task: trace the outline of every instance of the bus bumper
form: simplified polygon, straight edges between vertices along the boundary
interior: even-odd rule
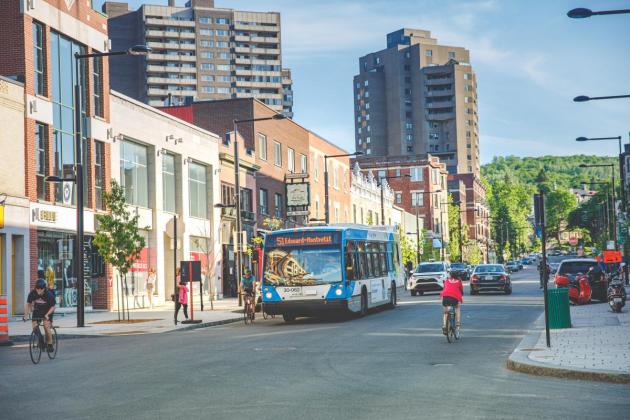
[[[344,299],[331,299],[327,300],[301,300],[274,302],[264,302],[263,305],[264,310],[267,314],[276,315],[290,314],[296,316],[315,316],[333,312],[346,312],[348,309],[348,302]]]

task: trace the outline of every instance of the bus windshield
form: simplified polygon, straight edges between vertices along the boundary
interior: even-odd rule
[[[342,281],[341,249],[336,247],[306,247],[302,248],[271,248],[265,251],[264,283],[275,286],[305,286],[334,283]]]

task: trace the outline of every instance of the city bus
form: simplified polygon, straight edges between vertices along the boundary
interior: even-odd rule
[[[381,227],[358,225],[329,225],[282,230],[269,233],[265,236],[263,261],[262,298],[265,312],[271,315],[282,315],[286,322],[293,322],[296,317],[351,313],[365,315],[369,309],[384,305],[392,308],[396,306],[398,294],[404,289],[404,273],[398,236],[393,227]]]

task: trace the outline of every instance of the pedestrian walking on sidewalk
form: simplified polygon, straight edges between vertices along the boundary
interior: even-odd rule
[[[146,291],[149,303],[150,308],[153,309],[153,296],[156,280],[156,272],[154,268],[150,268],[148,276],[146,282]]]
[[[178,319],[178,314],[181,307],[183,306],[183,310],[186,320],[188,320],[188,315],[187,311],[188,305],[188,288],[185,280],[180,280],[178,287],[178,295],[176,303],[175,318],[175,325],[177,325]]]

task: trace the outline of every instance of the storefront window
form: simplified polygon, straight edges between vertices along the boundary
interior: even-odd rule
[[[148,207],[148,180],[147,157],[147,148],[139,144],[127,141],[121,141],[121,151],[120,174],[121,184],[125,191],[125,196],[128,204]]]
[[[194,261],[200,261],[201,269],[201,275],[202,285],[204,293],[209,293],[208,273],[210,273],[213,262],[212,241],[208,238],[190,236],[190,259]],[[216,294],[216,289],[212,291]]]
[[[55,294],[57,305],[62,308],[77,306],[77,279],[75,265],[75,234],[38,230],[38,277],[46,280],[48,286]],[[90,270],[90,275],[85,277],[85,306],[92,306],[92,295],[95,291],[96,283],[95,278],[104,275],[105,269],[104,262],[93,245],[91,236],[85,236],[85,245],[87,253],[85,257]]]
[[[162,161],[163,189],[163,209],[168,212],[175,213],[176,209],[176,203],[175,190],[176,186],[175,163],[175,159],[174,155],[164,153]]]
[[[207,219],[207,197],[206,174],[206,167],[202,165],[191,162],[189,165],[189,188],[190,210],[190,216]]]
[[[140,254],[127,275],[127,282],[128,294],[130,293],[133,297],[133,303],[131,307],[136,308],[145,307],[149,304],[147,294],[147,289],[146,284],[150,268],[156,269],[150,250],[151,250],[149,231],[140,230],[139,233],[144,239],[145,243],[145,247],[141,250]],[[158,293],[157,284],[153,291],[154,294]]]

